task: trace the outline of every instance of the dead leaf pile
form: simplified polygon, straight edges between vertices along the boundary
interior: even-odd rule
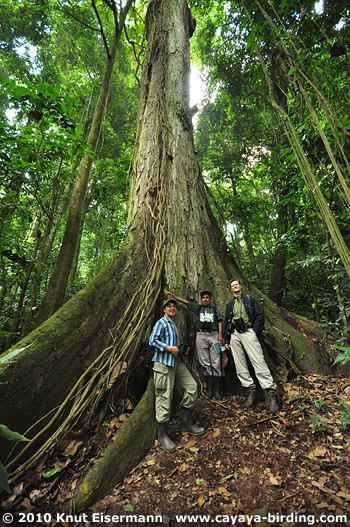
[[[169,434],[176,445],[175,453],[164,452],[157,441],[147,455],[133,470],[124,481],[107,496],[95,504],[91,511],[112,515],[121,515],[128,511],[138,514],[163,514],[169,526],[177,527],[174,516],[181,514],[235,515],[239,514],[248,515],[258,510],[288,515],[292,512],[314,514],[317,519],[323,514],[343,515],[347,513],[350,522],[350,379],[305,375],[294,383],[285,383],[284,405],[277,415],[269,415],[267,405],[263,401],[248,411],[242,407],[243,398],[239,396],[227,396],[220,405],[201,397],[196,407],[195,420],[207,429],[205,435],[195,438],[181,432],[180,419],[178,415],[170,422]],[[62,457],[50,460],[61,469],[46,483],[42,480],[36,488],[30,480],[1,503],[3,510],[23,510],[44,511],[48,500],[58,511],[62,509],[73,494],[74,489],[103,449],[106,441],[111,440],[118,430],[122,416],[111,420],[100,443],[68,443]]]

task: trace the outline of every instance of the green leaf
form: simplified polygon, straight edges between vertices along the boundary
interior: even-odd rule
[[[125,504],[127,505],[123,505],[123,507],[124,511],[128,512],[132,512],[134,511],[134,507],[130,504]]]
[[[33,345],[34,341],[28,345],[21,348],[18,348],[7,354],[1,357],[0,358],[0,365],[1,363],[5,363],[7,362],[26,349]]]
[[[49,478],[55,474],[60,470],[60,467],[56,467],[46,472],[42,473],[42,477],[47,478]]]
[[[338,355],[333,363],[333,365],[339,363],[342,365],[344,365],[350,363],[350,352],[345,352],[345,353]]]
[[[13,441],[29,441],[31,440],[22,435],[17,432],[14,432],[9,429],[6,425],[0,425],[0,436],[1,436],[8,440]]]
[[[8,483],[8,477],[7,472],[0,460],[0,488],[2,488],[8,492],[9,493],[11,493],[11,490]]]

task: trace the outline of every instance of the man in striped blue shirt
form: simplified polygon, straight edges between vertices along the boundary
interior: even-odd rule
[[[167,435],[167,424],[170,418],[174,387],[181,393],[181,401],[182,427],[184,431],[194,435],[200,435],[204,433],[204,428],[192,425],[192,413],[195,402],[198,396],[198,389],[197,384],[190,372],[182,360],[180,351],[183,347],[182,335],[175,319],[178,304],[173,299],[167,298],[163,305],[164,316],[155,323],[149,341],[150,345],[155,349],[153,360],[153,366],[156,400],[155,407],[158,426],[158,439],[163,447],[169,451],[175,451],[175,445]]]

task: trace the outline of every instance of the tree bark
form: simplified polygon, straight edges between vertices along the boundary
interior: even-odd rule
[[[244,238],[247,248],[250,263],[250,267],[255,276],[257,280],[257,281],[261,282],[261,278],[256,262],[253,247],[252,241],[250,233],[249,224],[248,218],[244,217],[242,219],[243,226]]]
[[[127,236],[118,253],[100,274],[44,323],[0,358],[0,398],[2,402],[0,422],[22,433],[35,423],[35,427],[25,434],[30,437],[43,426],[45,416],[63,402],[76,382],[98,356],[95,368],[100,368],[106,356],[112,369],[122,360],[127,363],[127,373],[118,379],[124,381],[139,353],[145,353],[144,343],[155,320],[160,317],[164,291],[168,289],[184,297],[197,300],[201,289],[211,289],[216,304],[223,310],[230,297],[227,281],[234,276],[240,276],[226,246],[226,241],[212,213],[206,197],[194,146],[192,125],[189,110],[189,37],[193,22],[186,0],[151,0],[146,20],[148,44],[144,62],[142,89],[139,108],[134,167],[131,185]],[[267,341],[272,363],[291,359],[304,371],[330,373],[333,356],[324,331],[319,325],[281,309],[241,277],[246,291],[254,295],[262,305],[266,313]],[[194,331],[187,309],[179,309],[178,319],[185,338]],[[95,378],[100,397],[109,378],[108,372]],[[112,349],[100,354],[111,342],[111,333],[115,335]],[[40,436],[35,442],[40,445],[44,438]],[[76,398],[84,399],[81,392]]]
[[[284,286],[287,250],[284,241],[282,241],[282,237],[286,234],[288,225],[287,212],[287,206],[280,203],[278,203],[277,210],[278,217],[277,218],[277,247],[274,254],[269,293],[269,298],[274,302],[280,305],[282,305]],[[283,199],[284,194],[282,190],[280,199]]]
[[[152,445],[155,437],[156,427],[156,423],[154,415],[154,387],[153,380],[150,380],[146,391],[138,405],[131,415],[123,424],[120,429],[114,442],[109,445],[105,451],[103,457],[99,460],[85,477],[75,493],[74,497],[71,501],[71,505],[72,511],[80,511],[85,510],[117,484],[122,482],[124,478],[128,473],[140,460]]]

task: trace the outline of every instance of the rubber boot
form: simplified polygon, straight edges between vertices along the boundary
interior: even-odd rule
[[[172,453],[175,449],[175,445],[168,436],[167,431],[167,423],[165,422],[163,423],[158,423],[158,439],[164,449]]]
[[[222,398],[219,391],[221,377],[217,376],[215,376],[214,375],[213,380],[214,396],[216,400],[221,401],[222,399]]]
[[[205,378],[207,386],[207,388],[205,392],[205,397],[210,398],[214,397],[213,396],[213,376],[208,376],[208,374]]]
[[[243,405],[246,408],[251,408],[254,404],[257,396],[257,392],[255,387],[253,387],[248,389],[248,395]]]
[[[269,409],[270,413],[276,413],[279,411],[279,407],[277,395],[276,390],[272,389],[268,389],[270,390],[267,390],[268,394],[269,404]]]
[[[182,430],[189,433],[193,435],[202,435],[205,431],[203,427],[198,427],[192,424],[192,409],[183,407],[181,407],[182,421]]]

